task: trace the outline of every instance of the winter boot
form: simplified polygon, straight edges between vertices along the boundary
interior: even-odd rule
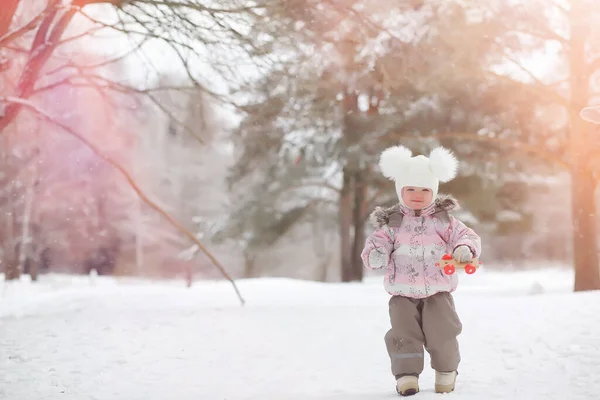
[[[416,376],[410,375],[401,376],[397,381],[396,389],[399,395],[404,396],[409,396],[414,395],[419,392],[418,379]]]
[[[442,372],[436,371],[435,388],[435,393],[447,393],[452,392],[455,388],[455,383],[457,375],[457,371],[446,372]]]

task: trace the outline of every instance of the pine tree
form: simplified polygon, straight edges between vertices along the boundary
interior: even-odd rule
[[[247,90],[257,98],[244,106],[245,117],[234,136],[239,155],[231,176],[232,187],[245,195],[235,203],[240,207],[229,222],[241,236],[251,237],[256,250],[273,245],[271,239],[261,243],[263,237],[282,237],[293,223],[300,223],[310,205],[336,200],[340,243],[341,277],[343,281],[361,280],[363,267],[359,257],[364,241],[366,219],[373,206],[390,204],[396,201],[393,185],[383,179],[375,167],[379,152],[386,147],[400,142],[418,151],[425,151],[440,143],[453,149],[470,165],[502,165],[514,149],[501,148],[504,141],[517,140],[538,127],[534,120],[536,98],[523,93],[520,86],[512,82],[490,77],[489,71],[500,59],[501,53],[492,40],[481,34],[484,26],[493,37],[486,21],[474,22],[469,18],[469,9],[453,5],[421,5],[417,11],[400,8],[386,8],[387,19],[372,12],[359,13],[329,9],[324,5],[318,10],[290,10],[285,23],[281,23],[277,44],[290,43],[289,48],[277,50],[286,55],[285,63],[275,64],[271,71]],[[462,47],[465,36],[482,38],[472,46]],[[277,201],[283,193],[293,199],[291,204]],[[333,190],[304,190],[310,184]],[[503,131],[501,137],[491,137],[500,126]],[[331,216],[332,207],[321,210]],[[502,101],[508,98],[512,100],[510,105]]]

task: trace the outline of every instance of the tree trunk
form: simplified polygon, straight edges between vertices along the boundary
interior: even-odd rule
[[[33,253],[32,249],[31,226],[32,214],[34,198],[34,186],[36,177],[35,176],[34,168],[30,168],[28,180],[25,195],[25,202],[21,224],[21,239],[19,242],[19,267],[20,271],[24,271],[25,264],[26,260],[30,259]],[[29,264],[33,264],[30,261]]]
[[[185,265],[185,270],[184,268],[185,274],[186,285],[188,288],[192,287],[193,283],[193,273],[192,266],[191,262],[187,262]]]
[[[258,277],[258,272],[256,262],[256,256],[250,252],[249,251],[245,251],[243,252],[244,260],[244,278],[253,278]]]
[[[21,272],[19,264],[18,247],[15,240],[16,211],[12,201],[9,207],[10,213],[6,217],[6,230],[5,232],[6,236],[4,242],[4,252],[3,259],[5,278],[6,281],[15,280],[19,279],[21,275]]]
[[[45,265],[42,257],[41,234],[41,227],[43,224],[41,221],[31,222],[31,234],[32,238],[31,249],[32,252],[29,261],[29,273],[32,281],[37,281],[39,276],[40,270],[44,269]],[[37,204],[38,203],[34,203],[34,211]],[[35,211],[33,213],[35,216]]]
[[[365,171],[357,171],[354,176],[354,199],[353,222],[354,227],[353,248],[352,256],[353,276],[353,280],[358,281],[362,281],[364,273],[363,263],[361,257],[362,250],[366,239],[365,234],[365,221],[363,217],[366,205],[366,192],[367,186],[365,180]]]
[[[572,186],[571,190],[572,198],[573,240],[573,245],[575,274],[574,291],[580,291],[595,290],[600,289],[600,273],[597,250],[597,232],[596,215],[595,192],[596,182],[591,172],[584,170],[576,170],[572,172]]]
[[[321,282],[326,282],[328,274],[329,267],[334,250],[331,246],[331,240],[328,239],[326,224],[323,219],[318,218],[311,223],[312,233],[312,240],[314,252],[317,258],[318,268],[315,275],[315,280]]]
[[[328,272],[331,261],[333,255],[333,251],[330,247],[330,243],[325,242],[325,252],[319,257],[318,262],[317,281],[322,282],[327,282],[328,278]]]
[[[572,204],[573,240],[573,251],[575,275],[574,291],[582,291],[600,289],[600,276],[597,251],[597,237],[595,197],[596,182],[588,166],[590,155],[589,137],[591,132],[591,125],[579,118],[579,111],[587,104],[589,95],[589,74],[585,50],[586,40],[589,35],[589,25],[585,23],[586,17],[586,5],[579,1],[571,1],[570,20],[569,58],[571,95],[569,103],[570,127],[571,194]]]
[[[2,263],[6,281],[19,279],[21,274],[19,266],[18,245],[16,238],[18,209],[17,205],[18,197],[18,190],[15,183],[16,178],[6,183],[5,192],[6,190],[7,200],[3,208],[4,228],[2,232],[2,240],[3,252]],[[10,171],[17,170],[14,166],[14,159],[10,156],[13,149],[10,135],[5,135],[2,139],[1,151],[2,165]]]
[[[343,170],[343,185],[340,194],[339,214],[340,228],[340,247],[341,275],[341,282],[349,282],[353,280],[354,273],[353,271],[351,229],[352,225],[353,209],[352,205],[353,199],[351,174],[346,166]]]
[[[329,265],[331,261],[331,253],[327,258],[321,259],[318,266],[318,272],[317,281],[322,282],[327,282],[328,270]]]
[[[360,111],[358,104],[359,93],[355,90],[345,87],[344,96],[342,101],[343,119],[343,138],[342,142],[345,147],[346,153],[346,162],[343,169],[343,183],[340,195],[339,213],[340,227],[340,246],[341,278],[342,282],[349,282],[357,280],[354,262],[354,246],[352,229],[354,216],[354,194],[353,190],[355,174],[359,166],[359,159],[355,147],[360,135],[359,125]]]
[[[143,202],[139,200],[136,207],[135,216],[136,231],[135,238],[135,253],[136,275],[141,277],[143,274],[144,257],[143,230]]]
[[[35,259],[29,259],[29,273],[32,282],[36,282],[38,281],[39,271],[39,261]]]
[[[20,273],[18,261],[13,257],[9,258],[5,258],[4,263],[5,279],[6,281],[17,280],[20,278]]]

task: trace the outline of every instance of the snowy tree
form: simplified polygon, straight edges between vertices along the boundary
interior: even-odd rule
[[[600,8],[596,2],[575,0],[546,2],[532,1],[515,6],[509,2],[473,2],[473,9],[486,20],[488,25],[503,25],[506,33],[489,37],[503,48],[504,69],[495,71],[494,77],[521,88],[523,93],[531,93],[537,100],[537,117],[546,121],[545,129],[532,132],[525,140],[547,154],[547,160],[561,165],[570,173],[571,187],[571,202],[572,236],[576,291],[600,289],[600,273],[597,250],[597,224],[595,192],[598,178],[597,154],[600,148],[600,137],[596,137],[597,128],[580,117],[580,112],[586,105],[597,102],[599,88],[596,81],[600,66],[600,60],[597,28],[593,21],[598,18]],[[532,60],[545,54],[543,71]]]
[[[265,7],[259,4],[250,7],[236,0],[222,2],[218,5],[191,0],[175,3],[168,1],[122,0],[24,1],[11,0],[3,3],[0,13],[0,38],[2,91],[1,102],[3,110],[0,120],[0,131],[4,131],[13,124],[23,109],[27,110],[26,118],[31,118],[30,113],[76,138],[91,148],[93,153],[115,168],[126,180],[139,196],[190,240],[198,245],[225,276],[232,280],[218,261],[187,228],[146,196],[127,171],[116,159],[109,156],[69,124],[40,107],[39,100],[42,93],[50,93],[58,87],[91,87],[100,93],[115,92],[141,96],[154,102],[156,93],[166,88],[155,85],[156,75],[137,73],[134,80],[127,76],[114,77],[103,73],[102,68],[113,63],[123,62],[145,56],[150,45],[160,52],[163,61],[167,53],[171,58],[170,65],[186,76],[186,88],[168,88],[182,90],[197,89],[216,97],[227,77],[236,76],[228,68],[232,61],[249,63],[250,58],[244,46],[252,46],[239,31],[259,17],[255,12]],[[124,52],[106,51],[93,61],[60,52],[75,43],[92,43],[97,36],[107,33],[116,34],[128,44]],[[212,66],[206,69],[195,68],[202,63]],[[205,82],[210,82],[214,91],[205,86]],[[18,272],[6,274],[11,277],[18,277]]]
[[[401,142],[416,150],[425,151],[438,143],[451,147],[460,155],[471,174],[479,173],[488,180],[497,180],[504,170],[513,171],[532,163],[525,155],[538,153],[535,146],[521,146],[522,156],[514,157],[514,145],[502,149],[505,143],[512,144],[526,132],[538,128],[531,107],[523,107],[536,99],[522,94],[522,89],[501,79],[490,79],[489,71],[501,60],[502,53],[492,41],[484,40],[466,48],[462,45],[465,35],[479,37],[483,29],[483,22],[472,21],[468,9],[455,4],[419,4],[416,10],[403,4],[383,9],[367,2],[360,2],[362,12],[324,3],[311,8],[285,9],[268,21],[270,27],[282,29],[266,47],[281,55],[268,75],[258,81],[251,92],[255,97],[242,107],[247,114],[234,135],[239,155],[231,174],[232,186],[243,196],[234,202],[240,209],[231,222],[240,237],[253,238],[249,243],[265,241],[260,248],[271,247],[270,236],[281,237],[296,223],[302,223],[315,204],[328,204],[320,209],[324,219],[336,214],[339,243],[339,257],[342,281],[362,279],[362,264],[359,253],[364,243],[365,221],[373,206],[397,202],[393,187],[374,170],[379,152],[385,147]],[[504,98],[515,99],[512,104],[501,103]],[[503,32],[500,25],[487,33]],[[283,193],[296,201],[286,202]],[[502,137],[497,137],[498,126],[502,128]],[[458,181],[451,188],[461,188]],[[482,198],[473,196],[471,203]]]
[[[145,102],[140,116],[144,123],[138,149],[139,160],[136,164],[140,180],[148,182],[147,186],[165,208],[185,224],[186,228],[197,232],[197,237],[204,242],[210,242],[214,230],[228,209],[225,182],[225,176],[231,159],[223,131],[226,127],[224,117],[216,107],[212,99],[199,90],[173,90],[160,92],[155,98],[155,102]],[[162,79],[164,86],[180,86],[176,77],[166,76]],[[232,262],[231,254],[223,252],[221,258]],[[168,110],[168,114],[156,112],[159,107]],[[207,268],[202,268],[204,274],[211,274],[206,272]]]

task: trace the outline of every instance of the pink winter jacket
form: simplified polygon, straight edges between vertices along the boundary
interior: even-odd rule
[[[384,287],[390,295],[399,295],[416,299],[429,297],[439,292],[453,292],[458,286],[458,274],[446,275],[436,264],[445,253],[451,253],[459,245],[467,245],[476,257],[480,257],[481,247],[480,237],[463,223],[449,215],[448,211],[459,209],[458,203],[453,197],[440,194],[432,205],[422,210],[418,217],[413,210],[399,204],[387,209],[377,207],[371,215],[371,220],[377,229],[367,239],[362,254],[362,259],[367,268],[374,269],[388,268],[384,280]]]

